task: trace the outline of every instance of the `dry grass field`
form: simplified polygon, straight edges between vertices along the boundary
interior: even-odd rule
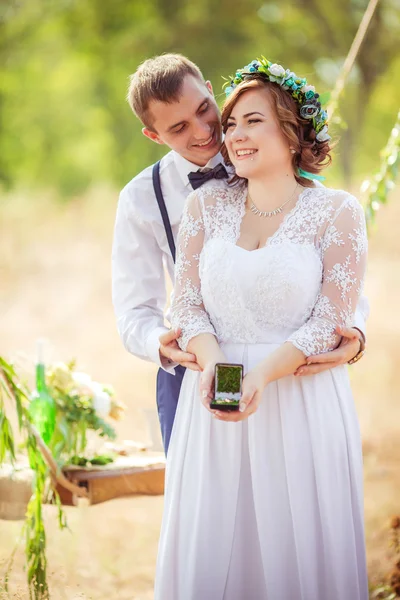
[[[0,199],[0,354],[25,362],[33,361],[36,337],[44,337],[50,340],[50,360],[67,360],[76,356],[80,370],[87,370],[96,379],[111,382],[128,407],[125,419],[117,425],[120,438],[147,441],[148,435],[143,409],[155,407],[154,388],[155,368],[128,355],[121,344],[116,331],[110,295],[110,251],[117,194],[105,186],[78,201],[63,205],[55,205],[47,198],[33,197],[28,193]],[[391,516],[400,512],[400,368],[398,303],[400,298],[400,191],[392,194],[390,203],[378,216],[377,229],[371,234],[369,268],[366,291],[371,303],[371,314],[368,326],[368,351],[364,359],[350,370],[363,436],[365,464],[365,510],[369,573],[371,582],[380,580],[391,568],[391,551],[389,547],[388,522]],[[59,532],[54,507],[46,507],[50,585],[53,600],[151,600],[157,543],[163,503],[162,497],[131,497],[91,507],[67,508],[70,531]],[[0,589],[4,563],[20,530],[20,523],[0,521]],[[27,598],[25,582],[23,546],[17,553],[11,584],[12,598]]]

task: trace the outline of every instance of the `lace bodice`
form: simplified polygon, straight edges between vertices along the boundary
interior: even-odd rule
[[[190,193],[184,212],[179,233],[174,297],[171,314],[173,327],[181,327],[180,347],[185,350],[190,339],[201,333],[212,333],[222,342],[262,343],[290,341],[307,356],[331,350],[337,346],[340,337],[335,332],[336,325],[351,326],[359,297],[362,291],[366,263],[367,243],[364,213],[358,201],[349,193],[319,186],[305,189],[273,235],[262,248],[252,251],[237,246],[242,219],[245,213],[246,187],[228,187],[225,182],[213,183]]]

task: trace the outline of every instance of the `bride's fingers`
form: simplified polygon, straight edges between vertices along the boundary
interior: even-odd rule
[[[212,410],[213,415],[216,419],[227,422],[237,422],[245,419],[246,417],[241,413],[237,411],[224,411]]]
[[[243,421],[245,420],[250,416],[248,412],[242,413],[238,411],[224,412],[226,411],[212,411],[210,412],[214,412],[214,417],[218,419],[219,420],[226,422],[233,422],[231,423]]]
[[[202,399],[207,397],[205,396],[211,396],[213,388],[214,380],[214,373],[210,370],[204,370],[201,375],[199,385],[200,395]]]
[[[255,386],[252,385],[242,393],[242,396],[240,400],[239,406],[239,410],[241,413],[246,412],[249,405],[252,401],[254,396],[255,395],[257,390],[256,390]]]
[[[207,393],[207,391],[206,389],[202,389],[200,393],[201,402],[209,412],[213,413],[213,410],[211,410],[210,405],[211,400],[212,398],[212,394]]]
[[[215,410],[211,410],[215,418],[227,422],[238,422],[242,421],[246,419],[252,414],[256,412],[261,396],[259,392],[255,392],[251,397],[250,401],[246,404],[246,408],[244,412],[238,411],[230,411],[228,412]]]
[[[247,405],[246,411],[245,412],[248,416],[252,414],[257,410],[261,397],[260,391],[256,391]]]
[[[199,389],[201,401],[205,408],[211,412],[210,406],[210,402],[213,396],[214,379],[214,375],[213,371],[209,370],[204,370],[200,376]]]
[[[249,389],[244,391],[241,398],[239,406],[239,410],[231,411],[213,411],[214,417],[220,420],[227,422],[237,422],[247,419],[250,413],[249,414],[248,408],[255,394],[256,390],[252,385]]]

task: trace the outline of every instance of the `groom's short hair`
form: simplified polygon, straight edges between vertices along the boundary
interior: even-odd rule
[[[204,82],[204,78],[198,66],[181,54],[174,54],[170,53],[161,55],[145,60],[130,77],[130,84],[128,89],[127,100],[133,112],[147,128],[151,128],[152,122],[152,118],[149,109],[150,102],[154,100],[167,103],[177,102],[179,99],[184,78],[188,75],[192,75]]]

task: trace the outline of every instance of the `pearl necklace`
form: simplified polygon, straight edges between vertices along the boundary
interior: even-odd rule
[[[283,203],[283,204],[272,211],[262,211],[257,208],[252,200],[252,199],[249,192],[248,193],[248,197],[250,201],[251,205],[250,206],[250,210],[256,215],[262,217],[272,217],[276,215],[281,213],[284,207],[292,200],[295,193],[298,187],[297,183],[296,186],[293,192],[288,200]]]

